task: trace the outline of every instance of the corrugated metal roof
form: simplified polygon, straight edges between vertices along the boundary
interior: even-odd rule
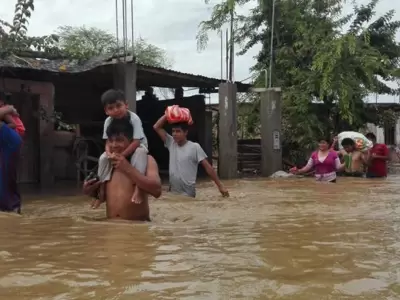
[[[61,59],[53,60],[39,59],[20,57],[14,55],[8,59],[0,59],[0,69],[4,68],[17,69],[22,69],[44,71],[56,73],[80,73],[91,70],[97,67],[108,64],[114,64],[112,57],[98,57],[82,62],[78,60],[69,60]]]
[[[63,59],[51,60],[27,58],[14,56],[10,59],[0,59],[0,70],[5,68],[17,70],[34,70],[55,73],[68,73],[66,74],[83,73],[92,70],[102,66],[116,64],[119,62],[125,62],[124,58],[117,58],[110,56],[102,56],[93,58],[84,62],[77,60],[69,60]],[[138,70],[138,78],[141,74],[147,74],[160,75],[179,78],[183,80],[202,83],[204,85],[209,85],[216,86],[224,80],[204,76],[181,72],[170,69],[145,65],[141,64],[137,64]],[[247,90],[252,85],[237,82],[238,90]],[[127,57],[126,62],[132,62],[134,58],[130,57]]]
[[[152,72],[157,71],[161,73],[172,73],[178,75],[195,77],[201,79],[207,80],[208,81],[212,81],[221,82],[221,79],[214,78],[201,75],[188,73],[177,71],[172,69],[157,67],[147,65],[139,64],[138,65],[138,71],[140,71],[140,70]]]

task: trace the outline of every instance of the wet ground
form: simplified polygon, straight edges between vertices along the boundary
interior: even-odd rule
[[[87,197],[69,197],[29,200],[24,203],[23,216],[0,215],[1,238],[0,257],[0,299],[54,300],[85,299],[195,299],[232,299],[359,300],[400,299],[400,237],[399,233],[400,193],[399,177],[392,177],[386,180],[374,180],[341,178],[337,184],[316,184],[313,179],[244,180],[227,183],[231,193],[231,199],[222,199],[212,184],[200,184],[197,200],[165,195],[162,200],[151,201],[153,223],[149,224],[119,223],[104,221],[104,207],[95,211],[89,209]]]

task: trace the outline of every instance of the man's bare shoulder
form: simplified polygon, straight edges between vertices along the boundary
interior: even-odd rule
[[[146,174],[148,176],[159,178],[159,172],[158,165],[155,159],[150,155],[148,155],[147,167]]]

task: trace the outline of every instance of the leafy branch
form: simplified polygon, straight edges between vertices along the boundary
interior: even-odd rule
[[[281,0],[275,2],[275,28],[271,47],[272,0],[221,0],[213,9],[209,19],[200,23],[198,37],[199,48],[204,48],[207,44],[209,32],[220,32],[230,20],[230,13],[234,10],[235,42],[241,47],[239,55],[246,54],[255,44],[262,47],[256,57],[256,64],[250,69],[258,75],[252,84],[265,86],[265,70],[269,69],[271,55],[273,65],[272,84],[283,88],[283,135],[285,142],[293,148],[297,145],[302,148],[313,148],[316,138],[346,130],[357,130],[367,123],[384,124],[391,124],[398,114],[394,111],[378,112],[372,115],[368,113],[363,99],[370,93],[399,95],[400,89],[392,87],[388,82],[400,79],[400,45],[395,38],[400,28],[400,20],[394,19],[394,10],[378,16],[376,10],[379,0],[371,0],[363,5],[355,5],[351,13],[343,16],[343,8],[344,0]],[[245,15],[241,15],[240,6],[251,3],[253,7]],[[245,119],[254,123],[252,127],[245,124],[247,128],[256,128],[260,121],[255,117]],[[252,100],[257,107],[257,98]],[[257,114],[256,110],[250,114]]]
[[[59,131],[63,130],[67,131],[71,131],[75,129],[75,126],[66,123],[62,120],[63,116],[61,112],[59,112],[53,111],[50,115],[43,106],[39,106],[39,115],[40,119],[46,121],[46,122],[55,124],[56,130],[60,130]]]
[[[18,56],[22,52],[39,51],[47,53],[58,53],[59,49],[55,46],[58,41],[58,36],[53,34],[39,37],[32,37],[27,35],[29,20],[34,10],[34,0],[17,0],[15,7],[14,16],[12,24],[4,20],[0,19],[0,58],[4,59],[17,60],[26,62]]]

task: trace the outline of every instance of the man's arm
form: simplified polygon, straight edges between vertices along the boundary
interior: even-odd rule
[[[197,162],[201,164],[210,178],[212,179],[217,186],[221,194],[225,197],[229,197],[229,193],[224,186],[220,180],[217,174],[214,169],[210,164],[207,159],[207,155],[206,154],[199,144],[196,144],[196,152]]]
[[[367,153],[360,152],[360,154],[359,155],[361,160],[364,165],[368,165],[369,163],[369,154]]]
[[[382,155],[374,155],[373,158],[378,159],[385,160],[385,161],[390,159],[390,155],[388,147],[385,145],[381,145]]]
[[[206,172],[209,176],[214,182],[217,186],[219,188],[223,185],[214,169],[210,164],[207,159],[203,159],[201,162],[201,164],[205,170]]]
[[[162,186],[161,184],[161,180],[159,176],[158,166],[155,160],[152,156],[148,155],[148,159],[147,166],[146,175],[141,174],[137,169],[131,166],[129,162],[127,162],[125,158],[121,156],[124,161],[123,167],[121,167],[121,171],[123,171],[140,189],[158,199],[161,195],[161,190]]]
[[[122,152],[122,155],[126,157],[134,153],[136,150],[140,145],[140,140],[134,139],[130,145]]]
[[[208,159],[203,159],[201,162],[201,163],[204,168],[206,172],[209,176],[214,182],[217,186],[219,190],[223,197],[229,197],[229,193],[228,191],[220,180],[217,174],[214,169],[207,160]]]
[[[91,179],[89,180],[84,182],[82,189],[83,194],[87,195],[88,196],[95,197],[98,193],[99,188],[102,183],[96,179]]]
[[[157,133],[163,142],[166,143],[168,133],[163,129],[163,127],[165,124],[166,120],[166,116],[164,114],[153,126],[153,128]]]
[[[340,150],[336,152],[340,160],[343,161],[344,158],[346,154],[346,151],[342,149],[343,150]]]

